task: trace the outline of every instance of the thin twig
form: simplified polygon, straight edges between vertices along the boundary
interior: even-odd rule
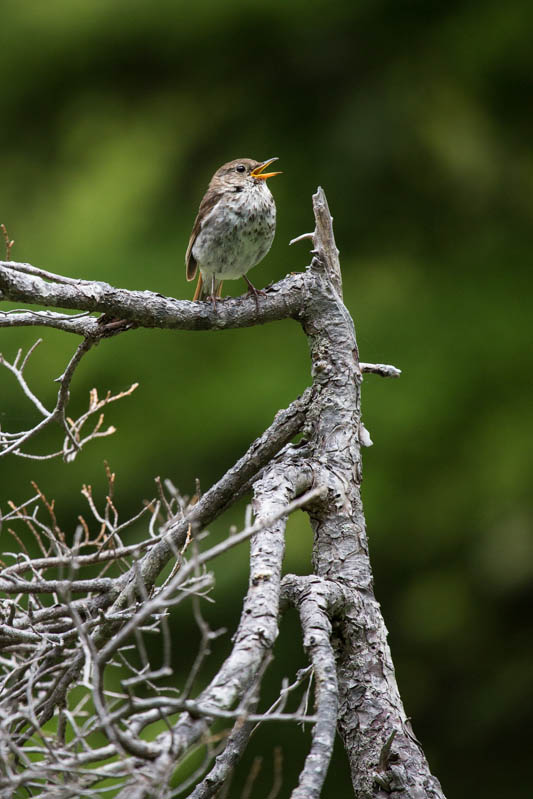
[[[11,259],[11,250],[15,243],[15,241],[10,239],[5,224],[0,224],[0,229],[3,235],[5,244],[5,254],[6,252],[5,258],[8,263]]]

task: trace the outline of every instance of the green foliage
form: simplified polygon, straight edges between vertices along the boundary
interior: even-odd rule
[[[16,242],[11,256],[57,272],[185,298],[193,295],[184,273],[184,253],[197,206],[213,170],[230,158],[279,156],[284,175],[271,183],[278,205],[278,233],[271,253],[251,276],[258,287],[304,267],[310,260],[304,243],[288,249],[288,240],[312,227],[311,192],[323,184],[332,210],[344,274],[346,303],[355,317],[362,360],[392,362],[404,370],[399,382],[364,379],[364,419],[376,446],[365,454],[364,494],[378,595],[384,610],[405,703],[446,791],[457,797],[506,795],[509,775],[524,772],[527,761],[519,729],[531,698],[531,635],[526,635],[532,572],[530,440],[526,424],[531,415],[529,270],[533,200],[530,97],[533,54],[530,43],[533,8],[520,0],[434,3],[360,0],[227,2],[49,0],[45,3],[8,0],[3,4],[0,37],[2,184],[0,218]],[[107,421],[119,427],[114,437],[96,443],[72,465],[23,461],[3,466],[0,499],[24,500],[32,478],[56,501],[62,522],[71,533],[84,504],[77,491],[85,481],[104,490],[103,458],[118,473],[118,501],[126,514],[154,492],[152,478],[160,473],[191,494],[196,475],[206,488],[309,382],[306,342],[294,323],[206,335],[139,330],[104,342],[86,359],[73,383],[73,405],[83,409],[91,386],[118,391],[139,380],[138,392],[107,410]],[[65,335],[50,332],[36,354],[31,373],[36,390],[51,404],[57,376],[76,344]],[[245,556],[231,554],[218,581],[216,619],[235,618],[246,575]],[[28,426],[34,417],[5,372],[0,374],[2,427]],[[308,570],[310,541],[301,516],[293,522],[289,547],[291,570]],[[37,336],[28,330],[2,332],[1,350],[8,356]],[[287,671],[303,665],[303,655],[295,651]],[[490,752],[498,753],[489,773],[484,766]],[[240,294],[244,285],[226,284],[227,291]],[[4,550],[13,547],[3,530]]]

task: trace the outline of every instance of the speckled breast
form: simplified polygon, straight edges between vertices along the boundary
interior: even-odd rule
[[[274,237],[276,221],[276,210],[274,200],[269,190],[263,182],[247,190],[226,193],[206,218],[194,245],[192,252],[203,274],[214,275],[217,279],[237,279],[258,263],[269,251]]]

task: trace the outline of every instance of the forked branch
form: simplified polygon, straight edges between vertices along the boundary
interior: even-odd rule
[[[6,554],[0,584],[5,597],[0,625],[0,716],[0,789],[34,791],[50,798],[93,797],[96,790],[124,799],[170,798],[178,764],[196,747],[204,745],[204,760],[179,786],[194,799],[208,799],[226,788],[258,724],[312,724],[311,745],[292,799],[318,799],[325,781],[337,727],[346,749],[356,798],[442,799],[443,794],[410,727],[398,692],[384,621],[374,596],[361,497],[361,447],[372,442],[361,420],[362,373],[398,378],[400,370],[388,364],[360,363],[353,321],[343,302],[340,263],[325,195],[320,188],[313,198],[315,232],[296,239],[312,239],[312,262],[305,272],[290,275],[269,288],[260,302],[245,298],[193,303],[58,275],[9,259],[0,263],[0,299],[45,306],[47,310],[7,309],[0,318],[0,326],[52,326],[83,337],[60,379],[53,410],[31,388],[24,372],[35,347],[3,363],[42,420],[28,431],[0,433],[2,453],[32,457],[25,448],[48,424],[59,423],[65,440],[59,453],[68,461],[89,441],[104,435],[102,413],[109,403],[131,394],[136,384],[118,396],[91,394],[88,410],[75,421],[67,415],[68,396],[77,366],[96,341],[137,326],[194,330],[243,327],[291,318],[301,325],[310,345],[313,385],[283,411],[231,469],[202,496],[182,497],[170,482],[158,482],[158,495],[134,516],[122,521],[113,496],[114,475],[107,469],[108,489],[104,504],[97,502],[89,485],[82,489],[88,508],[74,533],[65,533],[58,525],[54,504],[38,489],[28,502],[10,506],[0,521],[20,551]],[[204,617],[203,604],[212,600],[215,582],[210,566],[224,551],[250,540],[249,584],[230,654],[194,696],[195,680],[221,630],[212,633]],[[298,610],[307,662],[294,680],[285,680],[277,701],[262,708],[259,690],[266,670],[275,661],[276,641],[284,610],[291,605]],[[287,517],[299,507],[307,514],[314,533],[313,576],[282,576]],[[173,673],[170,625],[175,606],[189,601],[200,632],[200,649],[191,659],[191,674],[181,687]],[[207,526],[251,490],[255,517],[225,539],[206,546]],[[149,641],[156,634],[163,644],[155,658]],[[288,707],[304,684],[308,686],[297,708]],[[212,736],[214,720],[230,725],[223,733]],[[281,783],[281,754],[276,756],[276,793]],[[308,707],[311,676],[315,687],[313,708]],[[125,537],[135,530],[137,544]],[[249,790],[257,770],[251,769]]]

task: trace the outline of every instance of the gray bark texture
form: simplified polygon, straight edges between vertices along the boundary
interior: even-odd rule
[[[209,302],[194,303],[53,275],[26,264],[0,262],[0,299],[47,306],[47,311],[19,309],[0,314],[0,327],[29,325],[59,328],[84,339],[65,373],[51,421],[64,424],[71,379],[78,363],[99,339],[125,333],[134,326],[199,330],[244,327],[291,317],[301,324],[310,345],[313,385],[284,411],[226,474],[194,504],[170,512],[163,526],[150,522],[151,537],[135,550],[116,543],[117,556],[131,565],[116,576],[62,581],[47,579],[45,570],[66,565],[70,556],[63,548],[37,560],[31,569],[18,561],[0,573],[0,589],[8,596],[49,592],[64,598],[65,610],[44,605],[30,614],[9,610],[0,626],[0,640],[20,676],[26,662],[34,664],[31,678],[24,691],[3,680],[0,787],[34,785],[46,774],[46,797],[89,796],[97,781],[85,764],[100,763],[99,776],[121,780],[120,799],[172,797],[171,780],[181,759],[208,734],[214,719],[229,719],[234,725],[220,750],[211,752],[206,767],[184,795],[199,799],[216,796],[228,784],[257,723],[301,721],[297,714],[283,713],[283,703],[258,713],[260,680],[273,657],[273,650],[285,609],[296,608],[314,682],[314,715],[304,719],[313,725],[311,745],[291,799],[314,799],[321,795],[336,734],[340,733],[350,765],[354,798],[363,799],[439,799],[444,795],[405,714],[397,685],[385,625],[374,591],[361,496],[361,446],[371,443],[361,420],[361,388],[363,372],[395,378],[400,372],[390,365],[360,363],[353,321],[343,302],[341,272],[329,209],[322,189],[313,196],[315,232],[301,238],[312,239],[312,262],[305,272],[291,275],[268,289],[265,298],[224,299],[214,310]],[[105,670],[124,645],[178,601],[204,589],[211,579],[203,566],[226,549],[250,538],[250,569],[248,590],[231,652],[207,686],[195,698],[161,691],[155,697],[115,696],[112,707],[104,687]],[[72,750],[64,734],[51,757],[43,745],[40,759],[28,760],[23,749],[31,734],[38,738],[42,726],[68,706],[69,692],[77,686],[91,687],[97,719],[92,730],[105,733],[107,745]],[[312,576],[282,575],[286,519],[296,507],[307,511],[314,534]],[[185,557],[186,548],[214,518],[252,489],[254,522],[221,544]],[[32,430],[19,439],[6,437],[1,446],[15,455],[32,440]],[[77,568],[97,563],[109,553],[77,554]],[[168,719],[165,731],[146,740],[139,736],[162,718]],[[175,566],[163,586],[157,580],[169,562]],[[24,388],[23,365],[8,365]],[[48,309],[52,308],[76,309],[75,316]],[[39,651],[42,675],[33,661]],[[108,527],[116,534],[111,515]],[[82,647],[68,644],[76,638]]]

